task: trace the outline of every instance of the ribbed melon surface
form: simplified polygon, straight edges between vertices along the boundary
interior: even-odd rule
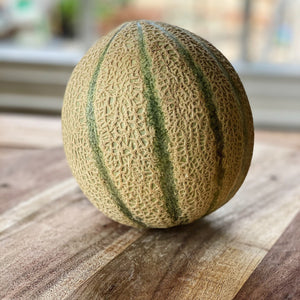
[[[65,151],[69,165],[82,190],[90,201],[106,215],[121,223],[137,227],[164,228],[189,223],[215,210],[227,202],[238,190],[247,174],[252,156],[253,144],[253,124],[251,112],[247,97],[239,77],[225,57],[207,41],[184,29],[159,22],[143,21],[137,21],[124,24],[98,41],[87,53],[75,68],[68,84],[64,99],[62,114],[62,126]]]

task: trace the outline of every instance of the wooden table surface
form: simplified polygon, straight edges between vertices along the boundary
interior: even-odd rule
[[[0,114],[0,298],[9,299],[183,299],[300,299],[300,151],[300,133],[257,131],[253,161],[248,176],[241,189],[230,202],[212,214],[190,225],[164,230],[138,230],[115,223],[103,215],[87,200],[79,189],[67,166],[62,148],[59,118]]]

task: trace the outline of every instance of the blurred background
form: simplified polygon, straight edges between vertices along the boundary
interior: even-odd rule
[[[135,0],[0,0],[0,112],[32,113],[46,115],[59,115],[66,84],[73,68],[94,41],[118,25],[128,20],[141,19],[159,20],[189,29],[210,41],[230,60],[240,75],[246,89],[252,108],[256,127],[287,129],[300,129],[300,0]]]

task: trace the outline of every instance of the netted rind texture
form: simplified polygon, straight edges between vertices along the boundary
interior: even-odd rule
[[[62,125],[65,153],[73,174],[88,199],[105,214],[114,220],[127,225],[138,227],[164,228],[189,223],[215,210],[229,200],[237,191],[245,178],[252,158],[253,142],[253,124],[251,111],[246,94],[237,74],[223,55],[207,41],[181,28],[158,22],[144,21],[137,21],[124,24],[97,42],[87,53],[75,68],[69,81],[65,94],[62,113]]]

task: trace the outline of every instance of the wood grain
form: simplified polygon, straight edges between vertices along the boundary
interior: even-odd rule
[[[0,298],[15,299],[23,298],[24,299],[39,298],[41,293],[50,293],[52,299],[60,299],[69,291],[72,286],[82,282],[103,264],[111,259],[126,247],[128,243],[133,242],[141,233],[111,221],[95,209],[86,199],[75,184],[73,178],[70,177],[58,184],[53,182],[40,192],[36,192],[35,196],[21,202],[17,205],[3,213],[0,219],[0,247],[2,255],[0,259],[1,272],[0,277]],[[56,287],[56,293],[50,292]]]
[[[70,171],[66,163],[64,153],[61,148],[52,148],[54,149],[40,150],[35,150],[27,151],[27,155],[22,155],[20,152],[6,156],[0,157],[0,193],[1,197],[0,208],[0,213],[15,206],[21,202],[33,197],[42,190],[72,176]]]
[[[253,273],[239,292],[234,299],[239,300],[246,299],[244,300],[269,299],[275,300],[286,299],[300,299],[300,230],[300,214],[299,212],[292,222],[284,233],[268,253],[256,270]]]
[[[291,136],[280,137],[280,144],[276,143],[276,133],[270,133],[274,140],[266,139],[264,134],[257,133],[253,162],[246,180],[239,192],[229,203],[212,214],[190,225],[164,230],[137,230],[113,222],[93,207],[81,192],[71,175],[61,147],[42,150],[26,150],[23,154],[18,151],[0,157],[0,297],[4,299],[191,299],[233,299],[235,295],[251,300],[252,291],[257,297],[252,299],[272,299],[272,284],[279,286],[276,295],[290,295],[297,298],[297,267],[292,262],[299,259],[299,235],[294,235],[299,225],[298,217],[291,223],[300,208],[300,155],[297,143],[290,141]],[[9,142],[5,147],[14,147]],[[282,234],[291,222],[289,229]],[[290,288],[285,287],[287,281]]]

